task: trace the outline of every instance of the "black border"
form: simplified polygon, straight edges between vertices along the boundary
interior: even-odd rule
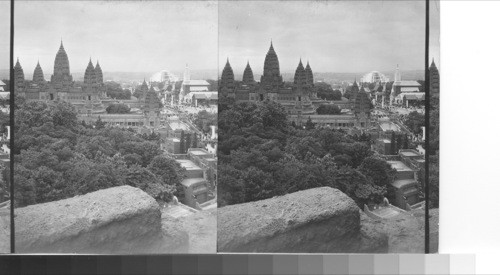
[[[430,236],[429,213],[429,202],[430,204],[429,195],[429,142],[430,110],[430,90],[429,63],[429,39],[430,35],[429,30],[430,21],[429,12],[430,0],[426,0],[426,5],[425,10],[426,15],[425,26],[425,166],[425,180],[424,178],[425,186],[425,254],[430,254]]]
[[[9,102],[10,118],[10,129],[11,127],[10,136],[10,174],[10,215],[10,253],[15,253],[15,243],[14,204],[14,131],[14,111],[15,107],[14,92],[14,69],[13,71],[14,63],[13,65],[14,59],[14,18],[14,0],[10,0],[11,5],[10,12],[10,98]]]

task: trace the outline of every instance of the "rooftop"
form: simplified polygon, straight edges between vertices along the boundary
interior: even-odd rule
[[[194,86],[208,86],[210,85],[207,81],[203,80],[189,80],[189,82],[188,80],[186,84],[185,82],[185,85]]]
[[[179,159],[177,160],[176,160],[181,166],[187,170],[200,170],[202,169],[193,162],[194,161],[183,159]]]
[[[409,151],[401,151],[400,153],[401,155],[409,157],[419,156],[421,155],[415,152]]]
[[[200,183],[206,183],[207,181],[203,178],[187,178],[189,179],[184,179],[181,183],[182,185],[186,187],[190,187],[194,185],[196,185]]]
[[[179,121],[173,121],[168,123],[171,129],[175,131],[176,130],[184,130],[186,131],[190,129],[188,125]]]
[[[403,80],[399,81],[395,81],[393,85],[394,86],[403,86],[414,87],[418,87],[422,86],[416,81],[412,80]]]
[[[400,188],[411,185],[415,185],[418,183],[413,179],[399,179],[401,180],[396,180],[392,183],[392,187],[393,186],[399,189]]]
[[[398,171],[414,171],[411,169],[402,162],[400,161],[387,161],[391,166],[393,168],[397,170]]]

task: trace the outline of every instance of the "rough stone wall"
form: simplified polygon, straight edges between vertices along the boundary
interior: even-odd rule
[[[218,209],[218,252],[267,252],[340,253],[364,253],[387,252],[388,246],[388,237],[368,223],[361,223],[360,210],[352,199],[338,190],[327,187],[321,187],[297,192],[280,197],[242,204],[223,207]]]
[[[175,221],[162,221],[159,205],[154,199],[140,189],[128,186],[121,186],[102,190],[63,200],[29,206],[15,210],[16,237],[16,251],[20,253],[162,253],[187,252],[188,243],[187,233],[177,226]]]

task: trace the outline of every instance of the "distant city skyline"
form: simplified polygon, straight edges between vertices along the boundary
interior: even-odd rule
[[[295,1],[285,5],[280,1],[272,2],[235,2],[221,1],[219,5],[219,71],[221,71],[228,57],[235,74],[241,74],[249,61],[255,76],[261,76],[265,57],[272,39],[280,64],[280,71],[294,71],[301,57],[304,64],[309,61],[314,72],[340,72],[353,73],[375,71],[394,71],[398,63],[400,70],[423,70],[425,62],[425,1],[363,1],[305,2]]]
[[[84,72],[90,57],[94,63],[98,60],[104,72],[152,72],[165,69],[174,71],[183,70],[187,62],[192,69],[217,69],[217,2],[209,1],[190,1],[186,2],[174,1],[85,1],[16,1],[14,58],[19,57],[23,69],[31,74],[39,60],[46,77],[53,73],[54,59],[62,39],[69,58],[71,72]]]

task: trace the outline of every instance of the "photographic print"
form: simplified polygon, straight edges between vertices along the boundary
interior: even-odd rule
[[[15,149],[15,231],[16,253],[115,253],[126,254],[149,253],[216,253],[217,97],[217,1],[16,1],[14,54],[15,62]]]
[[[10,1],[0,1],[0,147],[0,212],[0,253],[8,253],[11,251],[10,246],[11,217],[10,174],[10,135],[11,131],[10,124],[10,60],[10,10],[11,8]]]
[[[433,207],[433,220],[437,221],[438,196],[437,189],[437,161],[433,167],[430,206],[425,204],[425,151],[430,149],[437,156],[438,124],[431,128],[431,148],[426,148],[425,134],[426,94],[426,14],[424,1],[220,1],[219,6],[219,160],[217,245],[220,252],[381,253],[425,253],[426,207]],[[439,60],[438,33],[434,33],[430,59]],[[433,61],[430,70],[433,87],[439,87],[437,63]],[[438,22],[438,13],[434,10],[434,22]],[[436,10],[439,3],[432,3]]]

